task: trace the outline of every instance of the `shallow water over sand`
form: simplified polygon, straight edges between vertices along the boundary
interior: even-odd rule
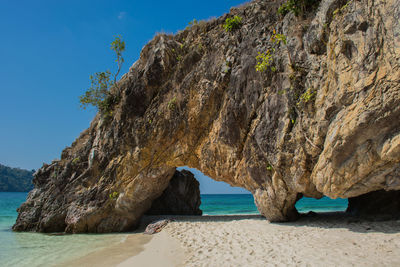
[[[96,235],[92,234],[76,235],[65,235],[59,236],[35,233],[24,233],[12,232],[11,228],[15,221],[17,216],[16,210],[20,205],[26,199],[27,193],[10,193],[0,192],[0,266],[53,266],[72,259],[81,257],[97,250],[121,243],[129,235],[125,234],[116,234]]]
[[[120,252],[118,256],[121,260],[140,251],[142,243],[149,241],[145,238],[129,234],[111,234],[97,235],[93,234],[65,235],[60,236],[35,233],[20,233],[12,232],[11,228],[15,221],[17,216],[16,210],[26,199],[27,193],[10,193],[0,192],[0,266],[52,266],[64,263],[75,263],[72,265],[79,265],[79,261],[74,260],[84,257],[88,262],[99,253],[103,253],[106,247],[109,252],[114,250]],[[255,206],[252,195],[242,194],[244,195],[202,195],[202,201],[201,208],[206,215],[251,214],[259,214]],[[319,200],[303,198],[295,205],[300,212],[317,211],[342,211],[346,209],[347,205],[347,200],[333,200],[326,198]],[[122,251],[122,248],[129,243],[132,249]]]

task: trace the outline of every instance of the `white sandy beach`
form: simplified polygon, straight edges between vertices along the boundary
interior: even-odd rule
[[[161,233],[155,235],[151,241],[145,245],[145,250],[136,256],[132,257],[119,266],[127,266],[400,266],[400,221],[388,221],[376,222],[362,221],[340,214],[322,214],[315,217],[302,218],[298,221],[290,223],[271,223],[259,216],[228,216],[174,217],[175,221],[170,223]]]
[[[255,215],[215,216],[171,216],[175,220],[168,224],[160,233],[150,236],[142,234],[130,234],[125,242],[106,250],[96,252],[73,262],[69,262],[66,266],[117,266],[121,267],[136,266],[162,267],[171,266],[400,266],[400,220],[373,222],[356,219],[340,213],[329,213],[311,217],[306,217],[292,223],[271,223],[260,216]],[[147,217],[146,221],[158,219],[165,217]]]

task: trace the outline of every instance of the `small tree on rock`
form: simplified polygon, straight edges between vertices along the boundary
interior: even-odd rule
[[[119,35],[111,44],[111,48],[116,54],[117,69],[116,73],[112,75],[112,73],[108,70],[104,72],[98,72],[93,75],[90,75],[91,85],[89,89],[87,89],[85,93],[79,97],[81,106],[84,110],[90,105],[91,105],[97,108],[102,114],[107,116],[112,115],[112,108],[119,98],[120,91],[117,84],[117,78],[121,70],[122,65],[125,59],[122,57],[122,53],[125,49],[125,43]],[[110,93],[110,89],[115,86],[118,90],[117,91],[117,95],[113,95]]]
[[[118,67],[117,71],[114,76],[114,84],[116,84],[116,80],[118,75],[119,75],[123,62],[124,64],[124,59],[122,56],[122,52],[125,51],[125,43],[121,38],[120,36],[117,36],[113,42],[111,44],[111,48],[114,52],[115,51],[117,57],[115,61],[117,62],[117,67]]]

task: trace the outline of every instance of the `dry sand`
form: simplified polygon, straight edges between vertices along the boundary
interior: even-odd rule
[[[393,221],[371,222],[348,217],[344,214],[323,214],[313,217],[305,217],[295,222],[287,223],[270,223],[262,217],[253,215],[245,216],[203,216],[199,217],[179,216],[169,216],[175,220],[166,226],[162,232],[152,236],[150,241],[142,246],[143,251],[132,253],[133,256],[118,265],[113,263],[108,265],[121,267],[138,266],[164,267],[169,266],[292,266],[400,266],[400,221]],[[147,221],[156,219],[161,217],[148,217]],[[78,266],[89,266],[82,262]],[[102,261],[100,256],[96,261]]]
[[[307,217],[291,223],[271,223],[259,216],[227,216],[177,217],[175,222],[170,223],[165,230],[170,236],[180,241],[186,255],[182,266],[400,266],[400,221],[371,222],[358,220],[339,213],[334,214],[321,214],[315,217]]]

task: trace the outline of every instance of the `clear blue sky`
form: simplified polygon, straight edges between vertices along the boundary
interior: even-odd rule
[[[0,0],[0,102],[0,164],[28,169],[37,169],[44,163],[59,157],[63,148],[70,145],[82,130],[86,129],[95,114],[94,110],[83,110],[79,108],[78,98],[89,86],[89,75],[95,72],[110,69],[114,72],[114,56],[109,46],[115,35],[121,35],[126,42],[125,63],[122,74],[138,59],[142,47],[158,32],[164,31],[174,33],[186,27],[189,21],[205,19],[229,12],[230,7],[246,2],[245,0],[155,1],[102,0],[98,1],[72,0],[26,1]]]

